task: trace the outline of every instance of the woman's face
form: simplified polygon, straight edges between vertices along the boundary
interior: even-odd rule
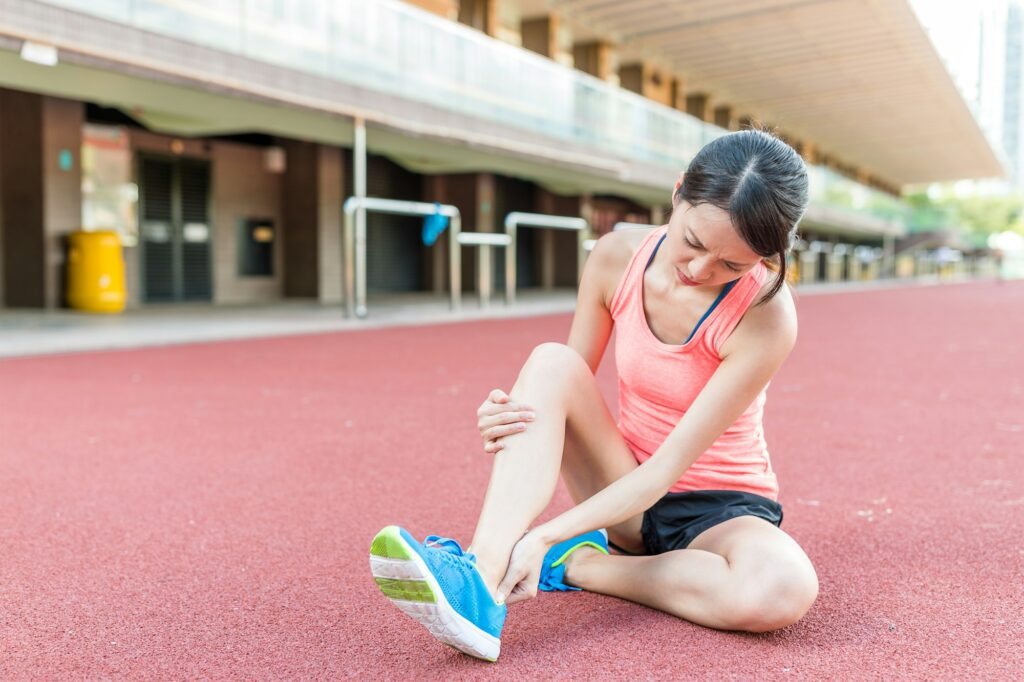
[[[666,251],[666,262],[673,270],[676,285],[703,289],[717,287],[739,278],[763,259],[751,249],[735,229],[727,212],[710,204],[701,204],[695,207],[682,200],[678,200],[672,213],[666,239],[661,248]]]

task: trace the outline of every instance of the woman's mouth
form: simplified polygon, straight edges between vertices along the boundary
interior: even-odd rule
[[[683,275],[682,271],[677,269],[678,278],[684,285],[691,286],[699,286],[699,283],[692,280]]]

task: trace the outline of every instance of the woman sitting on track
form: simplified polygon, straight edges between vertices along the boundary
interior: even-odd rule
[[[750,130],[724,135],[702,148],[676,183],[670,224],[657,229],[616,231],[600,239],[586,264],[568,344],[542,343],[530,355],[509,395],[495,389],[477,412],[486,451],[496,454],[491,478],[470,550],[465,553],[454,540],[431,535],[421,544],[400,527],[388,526],[372,541],[371,566],[380,588],[398,607],[428,627],[435,636],[469,655],[496,660],[507,604],[535,596],[537,590],[582,589],[632,600],[711,628],[760,632],[796,623],[817,598],[816,570],[798,544],[780,528],[782,509],[763,434],[762,417],[767,385],[793,347],[797,332],[796,312],[785,278],[785,257],[807,204],[807,173],[802,159],[789,146],[766,132]],[[617,331],[616,362],[619,380],[620,420],[615,424],[594,377],[614,327]],[[577,506],[526,532],[552,498],[559,472]]]

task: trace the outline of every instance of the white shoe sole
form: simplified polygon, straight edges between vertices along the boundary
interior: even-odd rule
[[[501,640],[484,631],[456,612],[447,600],[439,585],[423,560],[401,535],[396,526],[388,526],[375,537],[369,558],[372,573],[383,594],[402,611],[428,629],[437,639],[468,655],[494,662],[499,657]]]

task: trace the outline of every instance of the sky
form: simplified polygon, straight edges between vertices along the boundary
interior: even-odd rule
[[[1017,0],[909,0],[912,6],[971,110],[993,145],[1002,152],[1004,102],[1005,36],[1000,40],[994,35],[982,36],[981,19],[985,15],[987,30],[991,33],[997,25],[1005,31],[1005,20],[1008,4]],[[956,182],[952,190],[958,195],[1001,193],[1009,189],[1003,181],[991,180]],[[931,187],[930,193],[943,191],[937,187]]]

